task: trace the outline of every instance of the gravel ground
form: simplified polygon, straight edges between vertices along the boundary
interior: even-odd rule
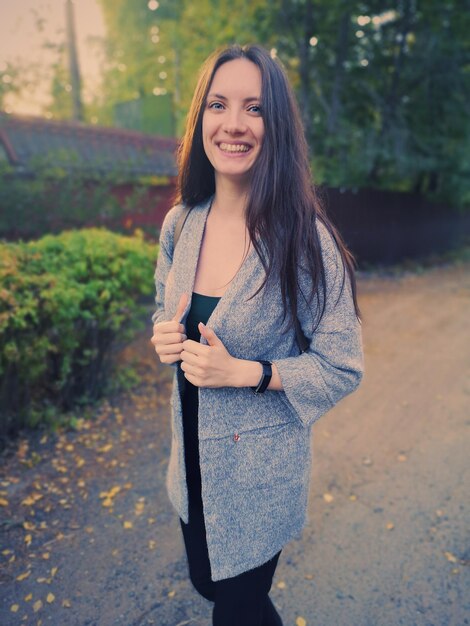
[[[367,370],[361,387],[316,423],[313,429],[313,464],[308,525],[301,538],[284,546],[270,593],[287,626],[462,626],[470,623],[469,547],[468,531],[470,350],[470,264],[455,264],[393,277],[361,273],[359,283]],[[106,401],[89,419],[80,420],[76,430],[25,432],[0,455],[1,625],[72,626],[211,626],[211,604],[197,595],[190,583],[178,521],[165,493],[164,482],[170,440],[168,402],[171,369],[158,364],[146,335],[130,347],[127,358],[137,358],[143,383],[136,391]]]

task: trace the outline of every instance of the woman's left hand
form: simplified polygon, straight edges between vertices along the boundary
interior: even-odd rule
[[[211,328],[207,328],[201,321],[198,326],[202,336],[207,340],[208,346],[192,340],[187,339],[183,343],[183,349],[180,355],[181,359],[181,367],[187,380],[194,385],[200,387],[215,387],[232,386],[232,380],[235,370],[237,359],[229,354],[222,342]]]

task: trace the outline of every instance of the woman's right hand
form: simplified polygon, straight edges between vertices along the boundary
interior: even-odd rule
[[[183,348],[183,343],[187,338],[184,325],[179,322],[179,320],[183,314],[188,301],[188,295],[184,292],[181,296],[175,315],[170,321],[165,321],[154,324],[153,329],[153,334],[151,341],[161,362],[165,364],[173,364],[180,360],[180,355]]]

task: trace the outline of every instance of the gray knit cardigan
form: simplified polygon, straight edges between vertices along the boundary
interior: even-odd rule
[[[307,509],[311,468],[311,427],[314,422],[359,385],[363,371],[361,328],[355,315],[349,280],[340,296],[343,272],[338,249],[324,226],[318,223],[327,287],[326,309],[320,325],[313,334],[313,315],[300,296],[298,317],[304,334],[311,339],[308,350],[300,355],[294,326],[289,332],[283,332],[281,288],[273,284],[248,301],[263,281],[264,271],[256,251],[252,249],[207,322],[233,357],[252,360],[265,359],[276,364],[284,391],[268,390],[256,396],[250,388],[199,388],[199,444],[203,507],[212,580],[216,581],[233,576],[261,565],[272,557],[292,538],[300,538],[302,529],[308,521]],[[161,229],[159,254],[155,273],[156,309],[151,321],[169,320],[174,316],[182,293],[192,294],[200,248],[210,204],[210,198],[191,210],[174,251],[172,234],[183,208],[180,204],[168,211]],[[176,511],[184,522],[188,523],[188,497],[185,470],[181,398],[181,370],[173,363],[175,369],[171,402],[172,442],[166,478],[168,495]],[[300,282],[304,294],[309,292],[306,272],[300,274]],[[184,324],[190,305],[190,301],[180,321]]]

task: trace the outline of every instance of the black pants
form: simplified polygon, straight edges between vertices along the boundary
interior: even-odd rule
[[[190,579],[196,590],[204,597],[214,603],[212,617],[214,626],[282,626],[282,621],[268,595],[271,587],[274,574],[281,551],[276,554],[272,559],[260,566],[233,577],[217,581],[212,581],[205,530],[204,519],[201,508],[190,508],[188,525],[180,520],[188,562]]]

